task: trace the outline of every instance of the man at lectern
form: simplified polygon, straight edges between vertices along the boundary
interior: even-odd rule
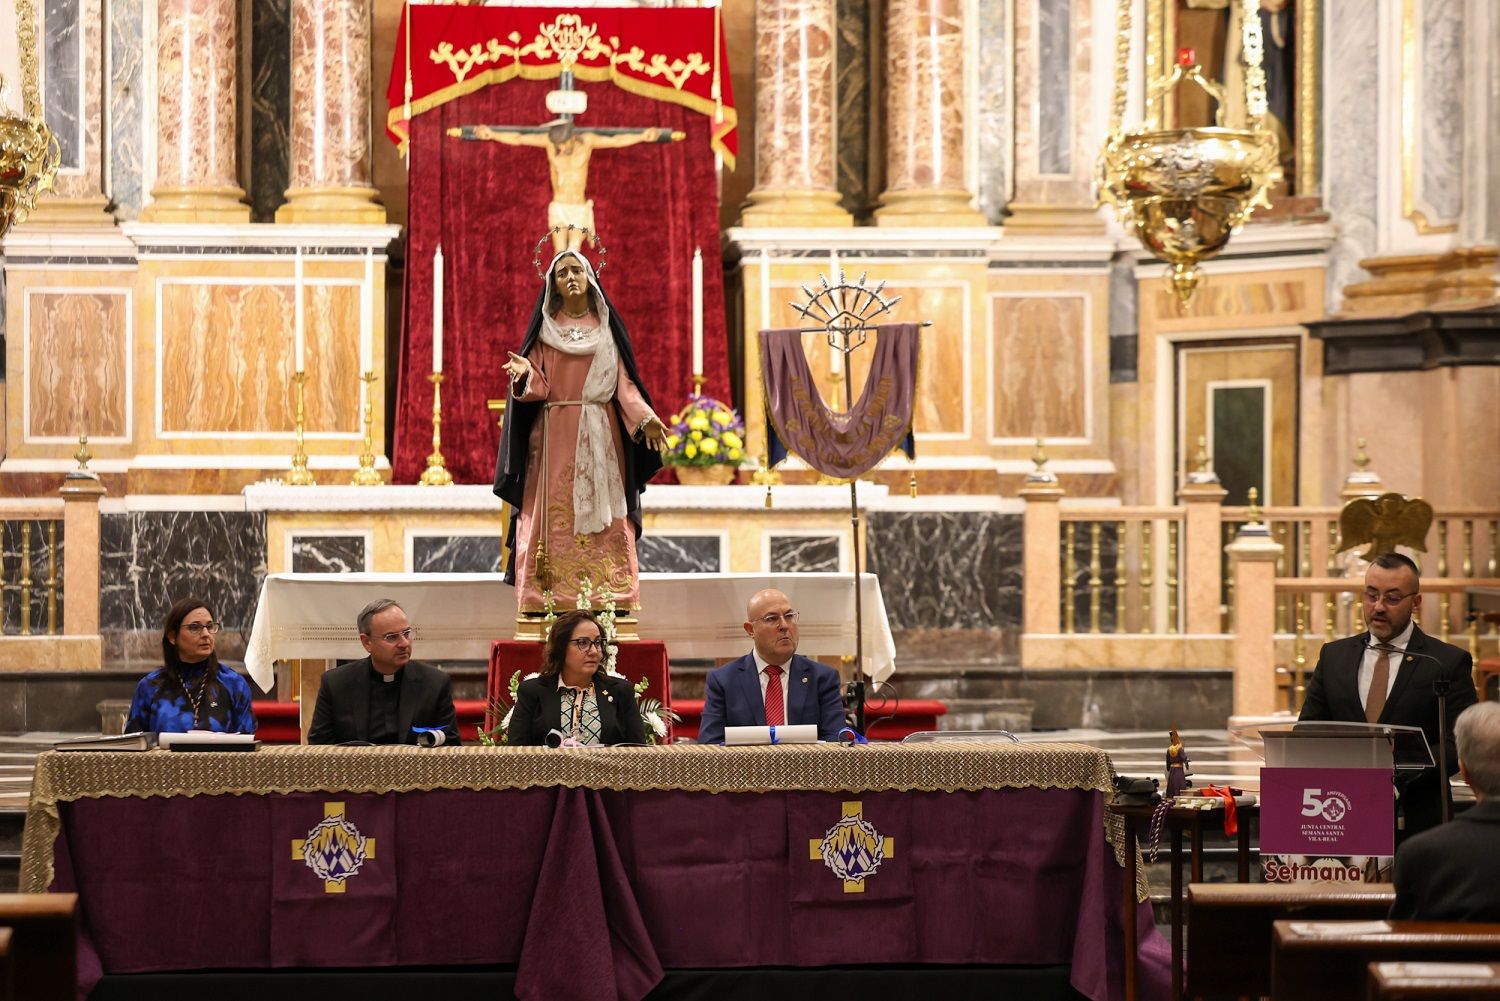
[[[1399,920],[1500,922],[1500,854],[1495,850],[1500,844],[1500,703],[1486,702],[1471,707],[1457,720],[1457,741],[1459,770],[1474,792],[1477,804],[1454,819],[1452,823],[1407,840],[1396,857],[1394,876],[1395,899],[1390,916]]]
[[[1447,682],[1446,729],[1450,770],[1455,759],[1454,724],[1459,714],[1478,701],[1472,678],[1472,658],[1466,651],[1426,635],[1412,620],[1422,601],[1417,564],[1404,555],[1392,552],[1376,555],[1366,574],[1361,606],[1368,631],[1324,645],[1307,689],[1299,720],[1365,722],[1422,727],[1436,760],[1439,749],[1437,682]],[[1442,797],[1450,793],[1441,787],[1438,767],[1397,773],[1397,842],[1441,823]]]
[[[819,740],[833,741],[844,724],[839,675],[835,669],[795,654],[799,639],[798,615],[785,594],[772,588],[757,593],[750,599],[744,629],[754,641],[753,652],[709,673],[705,682],[705,699],[698,742],[702,744],[723,743],[725,726],[768,726],[817,724]]]
[[[360,613],[356,621],[362,644],[369,654],[367,658],[335,668],[323,675],[308,739],[309,744],[346,743],[448,745],[460,743],[449,677],[444,671],[411,659],[413,630],[402,607],[389,598],[372,601]]]

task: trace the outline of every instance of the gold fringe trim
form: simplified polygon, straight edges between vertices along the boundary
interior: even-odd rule
[[[735,169],[736,157],[724,143],[725,137],[737,128],[737,113],[734,108],[667,85],[648,83],[618,72],[612,67],[587,67],[574,65],[573,72],[577,78],[591,82],[610,82],[631,94],[684,107],[711,118],[721,112],[724,120],[715,123],[711,136],[711,146],[731,170]],[[530,80],[556,79],[562,72],[561,63],[535,65],[511,65],[490,69],[412,100],[410,107],[413,117],[486,87],[507,82],[518,77]],[[399,137],[398,152],[403,158],[407,155],[410,137],[405,113],[407,105],[402,101],[388,109],[387,129]]]

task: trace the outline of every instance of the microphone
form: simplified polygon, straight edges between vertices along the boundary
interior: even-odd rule
[[[1450,782],[1447,749],[1447,732],[1446,707],[1450,681],[1441,678],[1433,680],[1433,690],[1437,702],[1439,790],[1440,794],[1441,823],[1446,824],[1450,818]],[[1436,656],[1408,649],[1401,650],[1386,643],[1374,643],[1367,641],[1364,645],[1366,649],[1393,655],[1404,655],[1408,657],[1419,657],[1432,661],[1440,667],[1442,662]]]
[[[430,748],[442,746],[446,743],[446,733],[440,729],[419,729],[417,733],[417,743],[419,747]]]
[[[553,728],[546,735],[544,739],[545,746],[549,748],[556,749],[562,746],[565,736],[559,729]]]

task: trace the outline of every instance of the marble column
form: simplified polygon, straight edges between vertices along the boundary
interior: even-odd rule
[[[40,96],[44,119],[57,138],[62,161],[51,192],[43,195],[27,220],[33,225],[112,225],[113,219],[107,213],[108,200],[102,190],[103,109],[103,0],[24,0],[16,5],[17,20],[30,14],[37,31],[41,78],[46,83]],[[12,102],[19,110],[24,80],[20,77],[7,78]]]
[[[837,203],[834,119],[834,0],[756,0],[756,51],[755,184],[742,215],[743,225],[753,227],[851,227],[852,216]]]
[[[1259,524],[1242,527],[1234,541],[1226,547],[1234,580],[1234,619],[1233,716],[1266,716],[1278,710],[1275,669],[1275,587],[1276,565],[1284,548],[1272,540],[1265,526]]]
[[[157,97],[157,171],[151,201],[140,214],[145,221],[222,223],[249,222],[249,210],[237,178],[237,0],[158,0]]]
[[[371,183],[369,110],[371,50],[369,0],[294,0],[291,13],[291,133],[290,186],[286,193],[288,202],[276,211],[277,222],[383,223],[386,217]]]
[[[965,177],[965,91],[964,0],[889,0],[886,17],[887,79],[886,94],[887,186],[876,214],[877,224],[885,226],[985,225],[988,221],[972,204]]]
[[[1094,131],[1091,103],[1094,71],[1112,73],[1112,67],[1092,65],[1095,0],[1015,0],[1015,191],[1005,228],[1062,233],[1098,233],[1105,227],[1094,204],[1093,173],[1101,136]]]

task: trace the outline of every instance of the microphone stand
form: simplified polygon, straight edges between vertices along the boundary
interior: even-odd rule
[[[1433,690],[1437,700],[1438,726],[1438,757],[1440,784],[1441,822],[1446,825],[1450,819],[1450,788],[1448,764],[1446,749],[1446,705],[1450,682],[1444,678],[1433,681]]]

